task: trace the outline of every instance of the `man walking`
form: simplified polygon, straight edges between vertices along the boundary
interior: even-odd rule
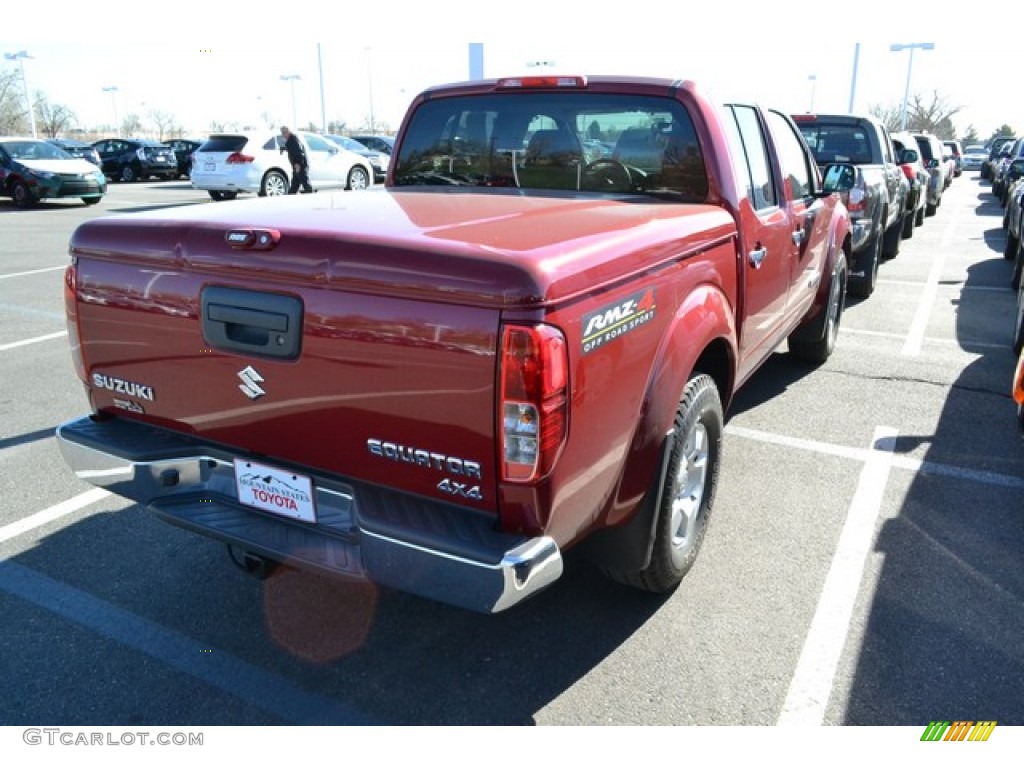
[[[312,193],[313,189],[308,179],[308,158],[304,147],[298,136],[291,132],[287,126],[281,126],[281,135],[285,142],[282,152],[287,152],[292,169],[292,178],[288,194],[296,194],[301,189],[305,193]]]

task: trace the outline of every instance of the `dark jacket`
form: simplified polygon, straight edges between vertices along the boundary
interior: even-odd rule
[[[308,168],[308,161],[304,147],[298,136],[294,133],[291,133],[285,143],[285,149],[288,155],[289,161],[293,167],[298,163],[304,169]]]

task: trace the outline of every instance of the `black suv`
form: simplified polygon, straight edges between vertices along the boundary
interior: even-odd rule
[[[175,138],[166,140],[164,143],[173,150],[176,158],[178,169],[178,176],[189,176],[191,171],[192,163],[192,154],[201,146],[201,142],[191,139]]]
[[[80,157],[87,160],[97,166],[100,167],[100,156],[92,145],[75,139],[59,138],[47,138],[46,141],[59,147],[74,157]]]
[[[93,145],[99,153],[103,172],[111,179],[127,182],[146,179],[152,175],[165,179],[173,179],[178,177],[178,163],[173,149],[157,141],[142,139],[129,139],[115,138],[97,141]]]
[[[914,216],[906,201],[912,187],[900,166],[889,131],[877,118],[866,115],[828,114],[797,114],[792,116],[821,170],[835,163],[848,163],[856,166],[857,174],[853,187],[843,199],[850,215],[852,251],[850,256],[849,295],[865,298],[871,295],[876,285],[878,268],[883,256],[890,258],[896,256],[906,229],[904,219]]]

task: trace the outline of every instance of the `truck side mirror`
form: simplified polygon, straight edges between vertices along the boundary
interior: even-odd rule
[[[852,164],[844,163],[836,163],[825,166],[824,173],[823,191],[826,195],[838,192],[847,192],[854,187],[856,180],[856,169]]]

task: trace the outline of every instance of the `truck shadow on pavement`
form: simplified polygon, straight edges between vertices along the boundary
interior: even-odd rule
[[[283,568],[261,582],[231,566],[223,545],[156,520],[136,504],[105,513],[96,513],[45,538],[0,566],[0,606],[9,605],[10,593],[27,601],[7,613],[13,631],[3,646],[7,664],[22,671],[7,678],[5,702],[0,702],[0,723],[145,724],[525,725],[618,649],[663,606],[667,599],[613,584],[569,553],[563,578],[519,607],[488,617],[408,595]],[[43,582],[38,601],[26,586],[7,588],[5,578],[14,582]],[[96,630],[97,617],[108,613],[125,621]],[[326,702],[329,712],[310,712],[305,696]],[[248,672],[225,676],[218,664]]]
[[[1009,285],[1010,264],[1002,258],[1002,230],[987,229],[984,241],[1000,255],[973,264],[956,305],[956,339],[961,349],[976,356],[953,381],[932,434],[901,434],[895,441],[894,455],[924,462],[911,475],[892,469],[887,490],[904,492],[896,515],[883,520],[874,551],[884,556],[846,699],[842,725],[926,725],[933,720],[996,720],[1000,724],[1024,725],[1024,567],[1024,444],[1017,428],[1009,387],[1015,360],[1009,345],[1012,295],[998,290]],[[1001,215],[999,204],[988,194],[975,212],[986,217]]]

